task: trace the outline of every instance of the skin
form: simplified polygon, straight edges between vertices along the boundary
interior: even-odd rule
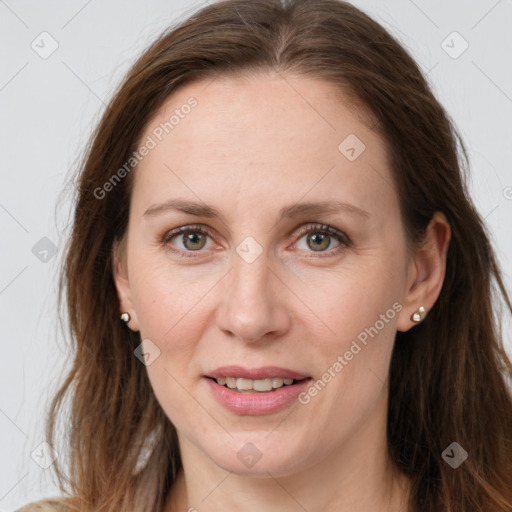
[[[127,236],[114,249],[114,273],[121,309],[132,315],[128,326],[159,348],[160,354],[146,370],[159,403],[177,429],[184,468],[167,499],[166,510],[318,511],[399,511],[406,504],[410,482],[391,465],[386,443],[389,364],[396,330],[409,330],[414,324],[410,317],[422,305],[428,311],[436,301],[443,282],[450,229],[443,215],[437,212],[429,226],[424,245],[409,253],[384,141],[371,128],[370,118],[357,110],[347,96],[341,102],[339,91],[329,84],[311,77],[262,73],[192,83],[177,91],[150,122],[141,141],[193,95],[199,103],[141,162],[135,172]],[[364,346],[308,404],[297,402],[275,413],[261,416],[241,415],[228,411],[214,399],[202,375],[222,365],[237,364],[248,367],[277,366],[294,369],[319,380],[365,328],[372,326],[397,302],[401,310]],[[297,203],[338,200],[367,211],[365,216],[341,209],[332,213],[319,213],[278,220],[279,209]],[[171,199],[193,200],[220,210],[223,220],[170,210],[144,216],[146,210]],[[299,227],[313,223],[330,225],[349,236],[349,244],[328,236],[319,250],[310,236],[299,231]],[[183,234],[160,244],[159,237],[176,228],[195,224],[207,225],[214,235],[185,246]],[[365,150],[352,162],[337,147],[351,133],[365,143]],[[250,235],[264,251],[249,264],[235,250]],[[250,441],[262,453],[261,459],[249,469],[238,459],[237,452]],[[168,251],[169,246],[190,257]]]

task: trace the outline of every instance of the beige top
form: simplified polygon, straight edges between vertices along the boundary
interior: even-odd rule
[[[64,504],[62,499],[56,498],[52,498],[50,499],[46,499],[35,502],[30,503],[15,511],[16,512],[59,512],[64,511]]]

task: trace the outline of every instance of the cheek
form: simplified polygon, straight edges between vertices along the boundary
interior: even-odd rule
[[[192,328],[198,328],[197,318],[191,321],[204,306],[201,304],[220,277],[211,268],[207,271],[194,267],[172,265],[162,257],[141,259],[132,265],[135,269],[131,277],[133,298],[142,337],[154,339],[157,344],[161,344],[170,339],[179,345],[182,337],[177,334],[186,329],[190,333]]]
[[[336,302],[326,301],[322,318],[336,334],[314,337],[314,350],[307,351],[310,355],[309,359],[318,373],[315,382],[299,399],[300,404],[315,415],[314,425],[322,425],[327,438],[335,439],[349,439],[360,429],[377,403],[381,403],[387,389],[386,385],[396,330],[396,320],[402,307],[395,294],[385,287],[378,288],[357,286],[342,286],[338,282]]]
[[[307,305],[321,318],[320,328],[314,330],[311,323],[304,322],[299,329],[310,334],[308,338],[316,350],[310,352],[310,360],[319,373],[317,377],[320,381],[311,393],[304,397],[304,402],[317,401],[323,404],[322,410],[335,414],[350,411],[356,417],[378,397],[387,378],[396,331],[396,324],[402,305],[400,301],[403,276],[400,256],[381,252],[378,257],[368,256],[364,265],[346,265],[342,271],[331,273],[328,279],[305,279],[304,283],[315,282],[316,286],[304,285],[299,293],[307,299]]]
[[[378,254],[366,255],[358,259],[353,258],[338,269],[330,270],[309,269],[293,282],[293,289],[307,307],[306,315],[299,322],[307,318],[312,319],[309,323],[310,328],[316,322],[318,326],[318,341],[340,349],[363,332],[377,323],[378,330],[387,336],[393,337],[397,305],[393,310],[393,304],[400,303],[403,283],[403,272],[399,255],[386,254],[382,252]],[[384,315],[384,326],[380,318]],[[307,327],[306,321],[302,327]]]
[[[191,400],[190,386],[197,377],[197,369],[194,365],[194,355],[205,328],[205,309],[208,299],[208,292],[215,283],[212,272],[199,274],[197,269],[182,267],[178,269],[167,262],[160,262],[155,258],[133,262],[133,273],[131,277],[134,305],[139,323],[141,339],[149,339],[159,348],[159,356],[146,368],[150,382],[156,397],[167,415],[177,427],[186,432],[189,426],[184,418],[199,417],[201,413],[195,400]]]

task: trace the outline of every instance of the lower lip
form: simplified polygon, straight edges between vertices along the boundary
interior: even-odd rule
[[[229,410],[237,414],[246,415],[262,415],[274,413],[284,408],[293,402],[298,396],[307,387],[311,380],[310,378],[301,381],[295,384],[282,387],[268,392],[240,393],[224,386],[218,384],[215,380],[204,377],[211,391],[216,399]]]

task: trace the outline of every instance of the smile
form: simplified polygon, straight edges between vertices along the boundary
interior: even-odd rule
[[[240,377],[221,377],[214,380],[220,385],[241,392],[249,392],[253,391],[260,392],[267,392],[294,384],[296,381],[290,378],[285,379],[277,377],[261,379],[248,379]]]
[[[271,414],[292,405],[296,400],[300,393],[304,391],[312,380],[310,376],[296,371],[277,367],[263,367],[255,369],[249,369],[239,366],[224,366],[202,376],[207,385],[211,394],[220,404],[233,413],[241,415],[260,415]]]

